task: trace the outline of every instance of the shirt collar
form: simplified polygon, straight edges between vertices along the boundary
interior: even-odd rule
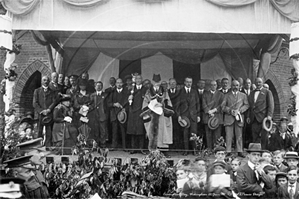
[[[103,91],[96,91],[97,95],[100,94],[101,96],[102,92]]]
[[[211,90],[209,91],[213,94],[216,92]]]
[[[120,92],[121,92],[123,88],[117,88],[117,91]]]
[[[186,91],[187,90],[192,88],[189,88],[185,86]]]
[[[49,88],[42,85],[43,90],[44,89],[48,89]]]
[[[248,165],[253,171],[255,169],[255,165],[250,161],[248,161]]]

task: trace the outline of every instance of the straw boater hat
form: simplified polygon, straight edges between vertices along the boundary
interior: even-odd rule
[[[260,152],[261,153],[265,151],[263,149],[262,151],[261,144],[259,143],[250,143],[248,149],[246,149],[246,152],[250,153],[251,152]]]
[[[298,153],[296,152],[286,152],[284,158],[285,159],[299,159]]]
[[[219,119],[215,116],[211,117],[210,117],[208,121],[208,127],[212,130],[214,130],[218,128],[219,126]]]
[[[126,109],[122,109],[117,115],[117,118],[120,123],[123,124],[126,122],[127,118],[127,114],[125,110]]]
[[[185,128],[189,128],[190,126],[190,121],[186,116],[182,116],[180,120],[178,117],[178,123],[179,123],[181,127]]]
[[[263,125],[263,129],[267,131],[267,132],[271,131],[273,123],[273,121],[267,118],[267,117],[265,118],[264,119],[262,125]]]

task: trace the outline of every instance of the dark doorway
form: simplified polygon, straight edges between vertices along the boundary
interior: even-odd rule
[[[38,71],[37,71],[33,73],[27,81],[22,91],[20,102],[20,107],[23,111],[25,113],[29,111],[34,112],[34,109],[32,104],[33,100],[33,94],[35,89],[41,87],[41,73]]]
[[[187,77],[192,77],[193,81],[193,85],[196,85],[197,82],[200,78],[200,64],[189,64],[183,63],[173,60],[173,75],[174,77],[177,81],[177,83],[182,84],[184,83],[184,79]]]
[[[272,92],[274,100],[274,109],[273,118],[275,122],[279,121],[281,117],[280,104],[281,106],[278,94],[276,89],[274,85],[271,80],[267,80],[265,83],[269,85],[269,90]]]

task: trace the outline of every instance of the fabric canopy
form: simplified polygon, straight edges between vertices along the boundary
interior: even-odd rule
[[[124,0],[49,0],[45,1],[39,0],[2,0],[2,4],[7,10],[13,14],[13,29],[38,30],[67,30],[74,31],[78,30],[87,31],[151,31],[158,32],[162,31],[175,32],[195,32],[206,33],[210,32],[219,33],[268,33],[289,34],[291,23],[299,20],[298,14],[299,10],[299,1],[295,0],[208,0],[204,1],[194,0],[155,0],[151,4],[146,1]]]

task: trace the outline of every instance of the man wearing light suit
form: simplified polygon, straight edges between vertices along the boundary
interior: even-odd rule
[[[262,125],[263,121],[266,117],[271,120],[273,115],[274,109],[274,103],[273,96],[270,90],[263,88],[263,82],[262,78],[257,77],[255,80],[256,89],[252,91],[248,99],[249,101],[250,109],[249,120],[247,117],[248,123],[250,119],[250,121],[252,128],[252,142],[257,143],[261,143],[262,147],[262,149],[267,149],[268,141],[268,133],[267,131],[263,129]]]
[[[235,134],[237,151],[239,156],[243,157],[243,146],[242,133],[244,122],[244,113],[249,107],[248,99],[247,98],[246,94],[243,93],[239,91],[239,83],[236,79],[232,83],[232,89],[226,94],[223,102],[222,103],[222,109],[225,114],[224,119],[224,123],[226,134],[226,149],[227,153],[231,153],[232,142],[234,134]]]

